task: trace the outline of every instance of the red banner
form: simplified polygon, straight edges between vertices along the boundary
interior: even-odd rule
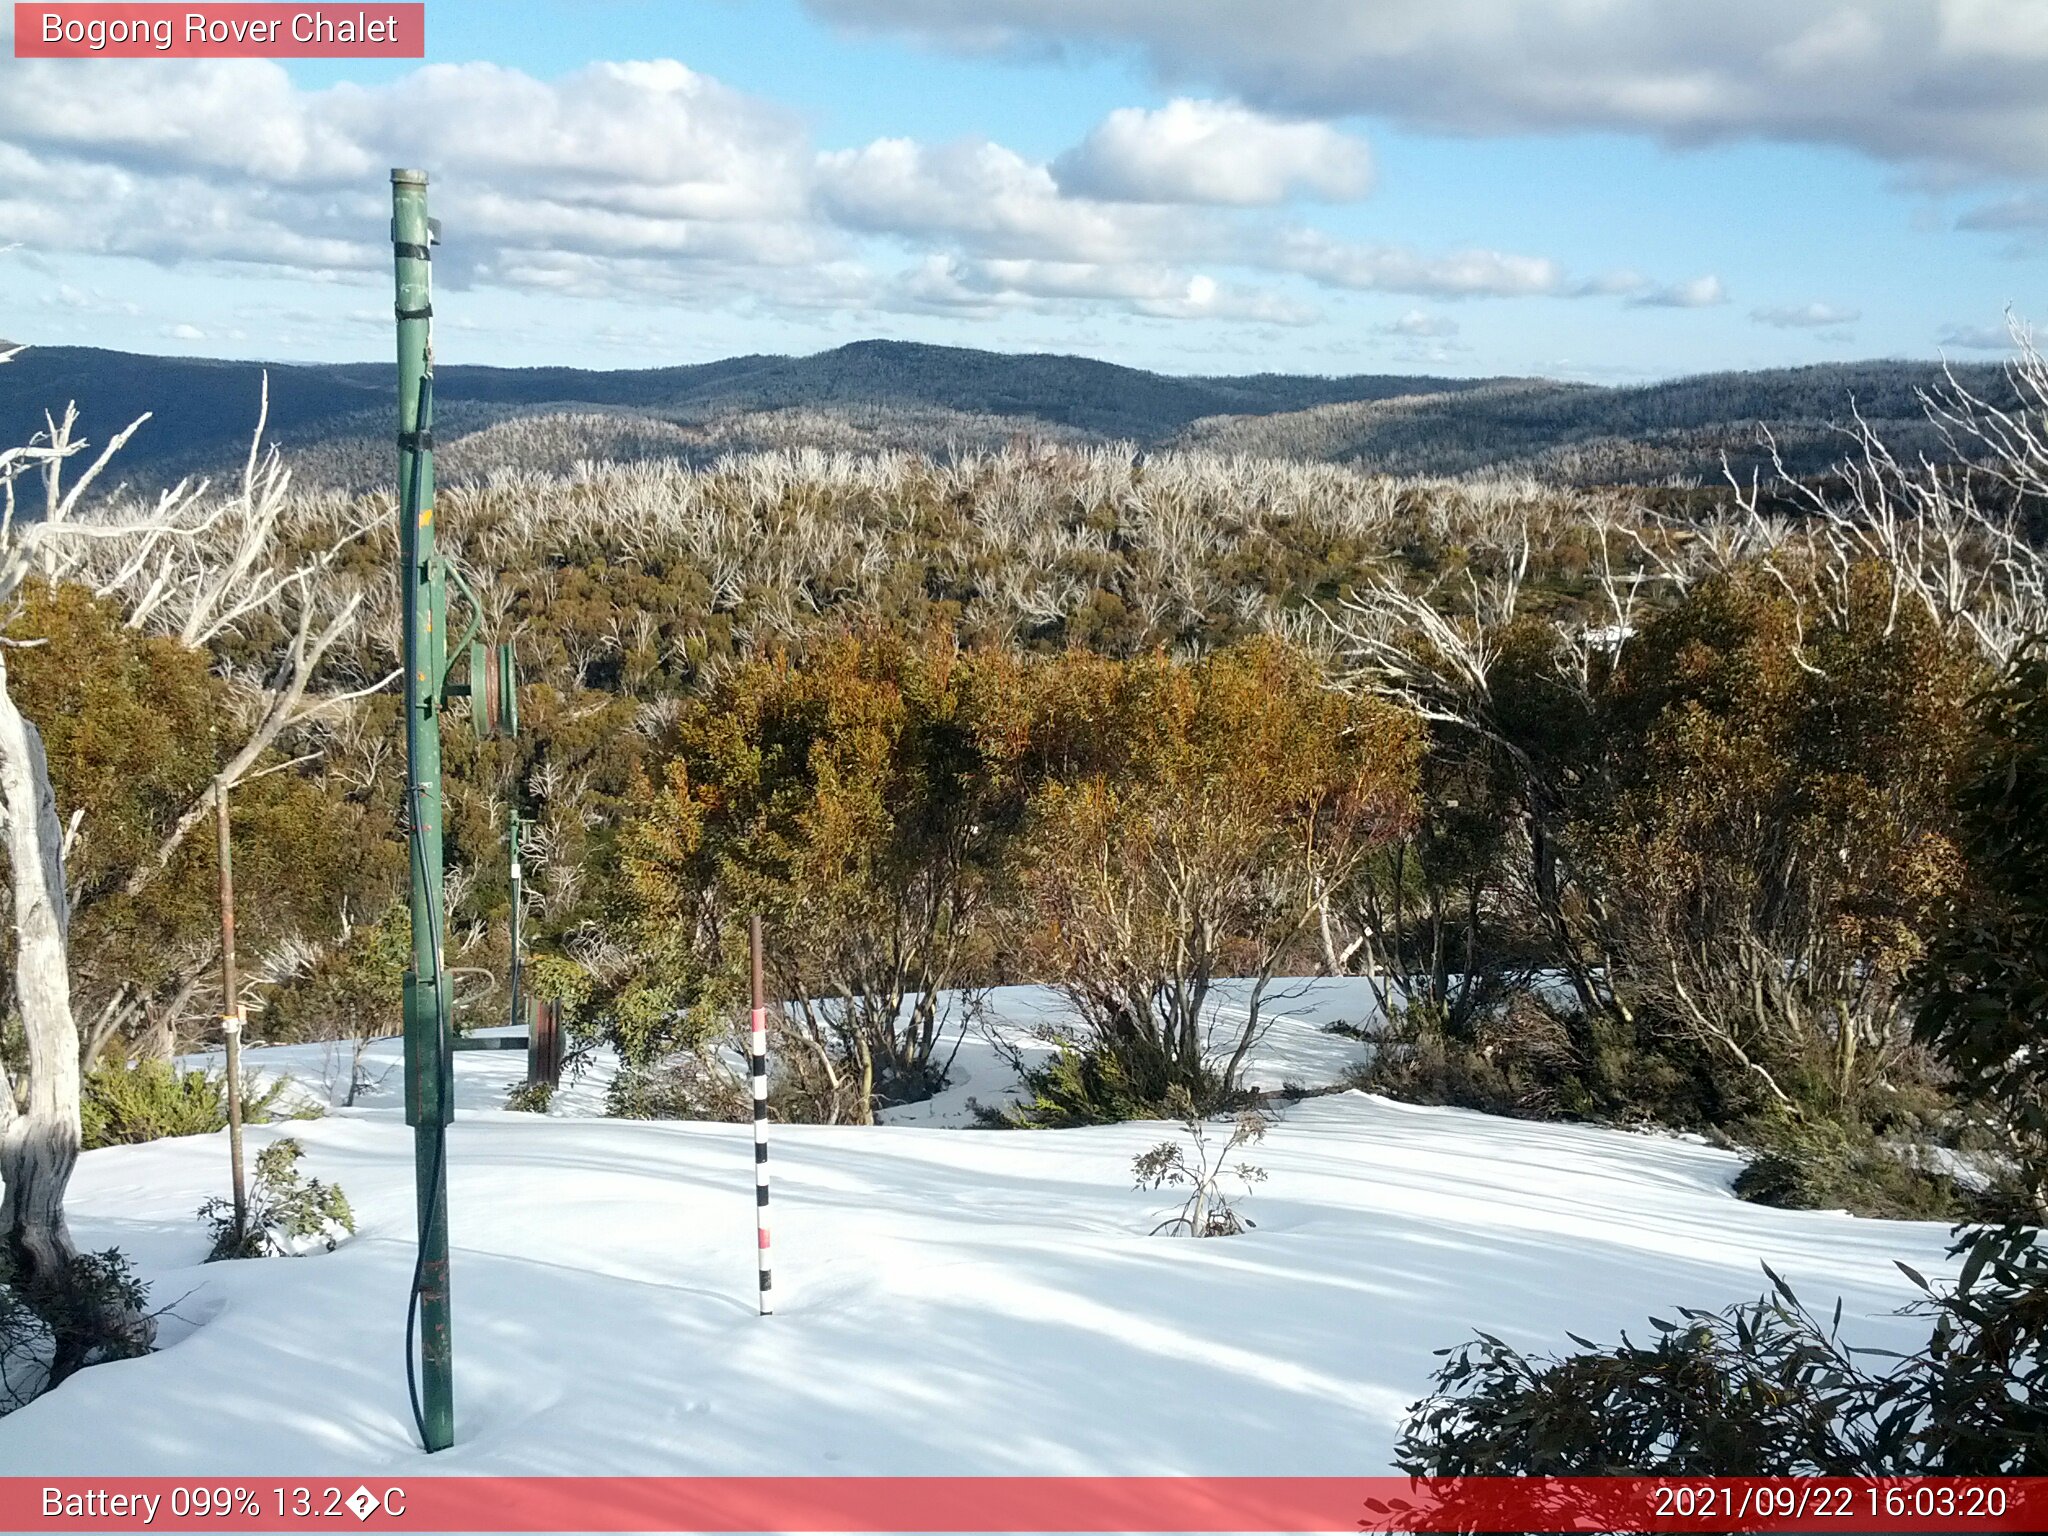
[[[221,58],[226,57],[421,58],[425,55],[424,3],[205,3],[190,5],[155,3],[21,3],[14,4],[14,52],[18,58]]]
[[[187,1531],[650,1532],[1045,1533],[1398,1532],[1995,1532],[2048,1530],[2048,1478],[1901,1479],[1625,1478],[1550,1479],[975,1477],[863,1478],[533,1478],[383,1475],[362,1479],[0,1479],[0,1530]]]

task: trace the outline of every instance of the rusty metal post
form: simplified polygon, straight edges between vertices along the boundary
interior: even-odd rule
[[[542,1069],[550,1086],[559,1087],[563,1059],[562,1006],[560,999],[551,998],[542,1002]]]
[[[542,1079],[539,1011],[540,1005],[538,999],[527,997],[524,1003],[525,1024],[527,1032],[527,1063],[526,1082],[530,1085],[538,1084]]]
[[[523,868],[521,854],[521,820],[516,802],[509,811],[509,870],[510,890],[508,975],[510,994],[510,1025],[516,1029],[526,1022],[522,984]],[[533,1052],[529,1049],[528,1083],[535,1081]]]
[[[217,779],[215,787],[223,986],[222,1028],[226,1061],[226,1089],[235,1229],[238,1241],[246,1237],[247,1209],[243,1137],[243,1115],[240,1046],[242,1023],[235,946],[235,923],[228,790],[225,779]]]
[[[535,1084],[545,1082],[551,1087],[559,1087],[562,1060],[559,999],[534,998],[529,1000],[528,1065],[528,1082]]]

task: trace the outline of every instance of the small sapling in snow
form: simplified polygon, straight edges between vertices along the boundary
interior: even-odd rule
[[[1236,1209],[1222,1186],[1227,1177],[1241,1184],[1247,1192],[1267,1177],[1263,1169],[1243,1161],[1228,1163],[1233,1152],[1262,1140],[1272,1120],[1257,1108],[1242,1110],[1231,1123],[1229,1137],[1219,1145],[1212,1144],[1210,1124],[1196,1112],[1186,1090],[1176,1087],[1169,1092],[1169,1103],[1181,1117],[1184,1141],[1162,1142],[1132,1161],[1139,1189],[1183,1188],[1189,1191],[1180,1211],[1154,1228],[1154,1234],[1185,1232],[1197,1237],[1236,1235],[1256,1225]]]
[[[534,1082],[523,1081],[515,1085],[508,1091],[505,1103],[506,1110],[529,1112],[546,1115],[556,1091],[555,1085],[544,1080]]]
[[[210,1223],[214,1239],[208,1260],[299,1255],[318,1247],[331,1252],[343,1236],[355,1233],[355,1222],[347,1199],[339,1187],[303,1177],[297,1166],[304,1150],[297,1140],[287,1137],[273,1143],[259,1154],[248,1196],[246,1219],[238,1228],[232,1202],[220,1196],[206,1201],[198,1214]]]

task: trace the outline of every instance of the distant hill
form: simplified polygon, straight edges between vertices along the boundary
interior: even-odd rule
[[[1946,384],[1942,364],[1881,360],[1786,369],[1701,375],[1648,385],[1606,388],[1546,381],[1491,380],[1455,391],[1210,419],[1193,424],[1174,439],[1181,446],[1260,456],[1340,461],[1393,474],[1525,473],[1576,484],[1633,483],[1720,475],[1724,461],[1737,472],[1768,465],[1772,443],[1793,473],[1814,474],[1839,461],[1853,447],[1849,432],[1859,414],[1898,456],[1949,457],[1949,450],[1922,410],[1922,393]],[[1998,364],[1955,367],[1956,381],[2001,406],[2017,403],[2010,382]]]
[[[438,428],[449,478],[480,476],[496,469],[554,470],[583,459],[673,457],[691,460],[751,447],[805,445],[857,451],[890,448],[931,451],[990,446],[1018,436],[1337,460],[1409,474],[1514,469],[1572,481],[1636,481],[1716,472],[1723,454],[1753,454],[1757,422],[1773,423],[1799,468],[1819,467],[1842,449],[1833,427],[1857,405],[1909,447],[1924,439],[1915,392],[1940,377],[1932,363],[1880,362],[1707,376],[1617,389],[1530,379],[1454,379],[1396,375],[1175,377],[1077,357],[864,341],[807,357],[752,355],[692,366],[623,371],[443,365],[436,378]],[[269,371],[271,433],[305,479],[353,488],[378,483],[389,464],[394,371],[388,363],[313,365],[165,358],[85,348],[31,348],[0,371],[0,440],[19,441],[42,426],[42,414],[75,399],[95,441],[147,410],[154,419],[123,456],[127,478],[153,480],[232,465],[255,420],[263,372]],[[1973,388],[2002,390],[1996,367],[1966,369]]]

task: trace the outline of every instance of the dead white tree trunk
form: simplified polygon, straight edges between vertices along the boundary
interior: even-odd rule
[[[76,1255],[64,1218],[63,1196],[81,1144],[79,1036],[71,1006],[67,961],[68,906],[61,852],[63,837],[40,733],[19,712],[8,690],[4,654],[0,654],[0,827],[10,866],[16,946],[16,994],[29,1049],[26,1103],[19,1105],[2,1063],[0,1073],[0,1181],[4,1181],[4,1200],[0,1200],[0,1233],[24,1282],[62,1281]]]
[[[327,552],[279,574],[265,562],[282,507],[285,479],[272,456],[259,474],[253,446],[241,494],[206,514],[195,507],[205,488],[181,485],[148,506],[82,507],[82,496],[146,416],[111,438],[74,482],[64,480],[65,462],[84,451],[72,408],[29,445],[0,448],[0,625],[29,579],[93,578],[100,595],[124,595],[131,610],[183,618],[180,634],[194,644],[297,596],[296,622],[250,738],[231,754],[219,784],[246,777],[280,733],[337,701],[309,696],[312,674],[351,621],[361,596],[318,602],[314,579],[359,529],[348,532]],[[15,989],[28,1043],[27,1081],[17,1084],[0,1063],[0,1251],[13,1260],[20,1282],[51,1282],[61,1296],[70,1286],[76,1251],[64,1220],[64,1196],[81,1144],[82,1039],[72,1006],[67,947],[71,911],[65,876],[66,840],[40,735],[12,701],[0,652],[0,846],[7,858],[16,938]],[[174,826],[126,888],[139,891],[163,866],[212,802],[202,797]],[[18,518],[17,482],[33,472],[43,480],[42,516]],[[147,1319],[128,1314],[95,1319],[92,1328],[148,1331]],[[57,1339],[59,1362],[78,1340]]]

